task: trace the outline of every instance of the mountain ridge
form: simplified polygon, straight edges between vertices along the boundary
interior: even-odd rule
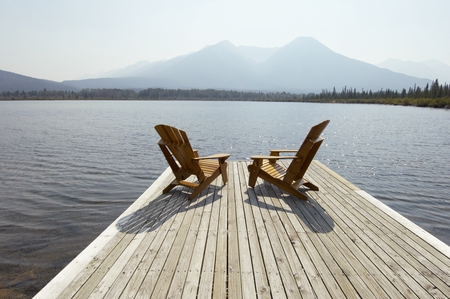
[[[22,91],[27,92],[37,90],[45,90],[43,89],[52,90],[78,91],[78,88],[67,84],[43,79],[39,79],[10,72],[8,71],[0,70],[0,92],[9,92]]]
[[[121,69],[112,70],[102,74],[106,77],[77,80],[67,80],[60,83],[51,81],[65,91],[69,87],[76,90],[87,88],[109,88],[132,89],[138,90],[150,88],[201,89],[221,89],[249,91],[307,93],[312,92],[319,92],[324,89],[330,90],[334,88],[338,90],[345,88],[370,90],[389,89],[396,90],[407,89],[415,85],[424,86],[430,83],[432,79],[426,78],[420,78],[395,72],[388,69],[347,57],[333,51],[312,37],[299,37],[282,47],[272,48],[262,48],[247,46],[237,46],[226,40],[213,45],[207,46],[196,52],[175,57],[169,60],[153,62],[141,61]],[[0,83],[0,91],[4,90],[5,86]],[[25,90],[23,87],[16,90]]]

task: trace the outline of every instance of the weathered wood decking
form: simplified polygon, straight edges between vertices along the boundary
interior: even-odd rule
[[[228,166],[229,183],[222,187],[220,178],[193,201],[187,201],[188,194],[178,188],[161,196],[161,190],[173,177],[168,170],[126,211],[38,294],[37,298],[265,298],[450,298],[450,248],[438,240],[315,160],[305,176],[320,188],[319,192],[308,191],[309,201],[301,201],[291,197],[269,184],[259,181],[254,189],[247,187],[248,175],[246,162],[230,162]]]

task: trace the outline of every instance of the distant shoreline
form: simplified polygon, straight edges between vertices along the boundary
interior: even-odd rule
[[[395,90],[357,91],[351,88],[345,88],[338,93],[335,88],[331,91],[325,89],[320,93],[297,94],[285,92],[262,92],[208,89],[189,89],[191,90],[152,88],[140,91],[117,89],[84,89],[78,92],[70,91],[58,91],[50,90],[13,92],[3,91],[0,95],[0,101],[61,101],[68,100],[123,101],[244,101],[267,102],[299,102],[316,103],[375,104],[409,106],[439,108],[450,109],[450,89],[448,84],[440,85],[437,80],[429,87],[428,83],[425,88],[416,87],[403,90],[399,92]]]
[[[371,104],[401,106],[406,106],[427,108],[450,109],[450,99],[438,102],[427,99],[411,99],[405,98],[400,100],[396,99],[387,99],[367,100],[363,99],[343,100],[303,100],[281,99],[276,100],[260,99],[243,100],[241,99],[194,99],[190,98],[156,99],[134,99],[136,98],[128,99],[106,98],[73,99],[49,98],[25,98],[20,99],[14,98],[0,98],[0,101],[17,101],[15,102],[26,101],[205,101],[254,102],[276,102],[307,103],[339,104]]]

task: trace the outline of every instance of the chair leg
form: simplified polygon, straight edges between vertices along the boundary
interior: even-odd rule
[[[254,188],[255,185],[258,177],[259,171],[260,168],[253,165],[249,165],[248,168],[249,174],[249,181],[248,185],[253,188]]]
[[[220,172],[222,176],[222,180],[224,185],[226,184],[228,180],[227,171],[227,163],[225,162],[220,164]]]
[[[169,192],[171,190],[178,185],[178,181],[176,179],[173,181],[167,186],[165,187],[167,188],[163,189],[162,193],[164,194]]]
[[[302,179],[301,179],[297,181],[291,184],[291,185],[294,189],[298,189],[300,185],[304,185],[305,183],[306,182]]]
[[[205,188],[201,189],[200,190],[200,186],[195,189],[193,191],[189,196],[188,198],[189,200],[193,200],[196,196],[200,194],[200,192]]]
[[[290,194],[302,200],[308,200],[308,197],[296,189],[295,188],[282,185],[276,185],[280,188]]]
[[[302,184],[305,186],[314,191],[319,191],[319,187],[314,184],[310,182],[305,180],[306,181]]]
[[[302,185],[307,187],[311,190],[315,191],[319,191],[319,187],[310,182],[305,179],[301,179],[293,183],[292,186],[293,188],[297,189]]]
[[[286,192],[302,200],[308,200],[308,197],[304,194],[299,191],[295,185],[295,183],[292,185],[280,180],[276,179],[262,171],[261,174],[261,178],[266,181],[276,186]]]
[[[207,187],[211,184],[215,177],[217,177],[217,175],[214,177],[209,177],[202,182],[194,189],[193,190],[189,197],[189,200],[191,200],[195,198],[198,195]]]

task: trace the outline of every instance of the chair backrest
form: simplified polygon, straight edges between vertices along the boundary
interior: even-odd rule
[[[320,137],[320,136],[330,121],[331,120],[325,120],[311,128],[304,141],[297,152],[296,156],[299,158],[293,159],[286,172],[284,179],[284,181],[290,184],[303,178],[304,175],[315,155],[320,146],[324,139]]]
[[[198,176],[202,176],[202,171],[198,164],[192,159],[196,156],[192,148],[188,138],[186,132],[171,126],[161,124],[155,126],[155,129],[161,138],[159,144],[162,150],[173,170],[174,170],[170,155],[171,154],[173,155],[181,166],[184,172],[197,175]],[[164,147],[168,148],[170,153],[164,151]]]

